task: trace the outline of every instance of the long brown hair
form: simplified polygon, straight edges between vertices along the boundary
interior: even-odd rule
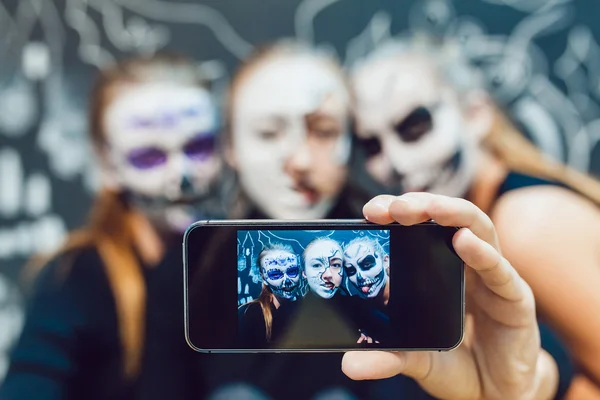
[[[100,189],[94,201],[85,226],[69,234],[64,244],[55,253],[45,257],[35,256],[27,268],[29,277],[52,259],[58,257],[66,261],[65,255],[71,261],[73,253],[87,247],[92,247],[96,249],[103,263],[115,301],[118,323],[119,335],[122,343],[124,373],[127,378],[133,378],[139,371],[144,340],[146,292],[142,271],[136,253],[139,249],[135,241],[134,228],[139,222],[140,215],[126,203],[118,191],[104,187]],[[151,56],[126,59],[100,72],[92,91],[89,114],[89,134],[95,150],[101,161],[105,156],[106,140],[105,129],[103,121],[106,108],[117,94],[118,88],[122,85],[161,81],[187,85],[207,86],[190,59],[180,55],[161,53]]]
[[[498,109],[495,114],[495,122],[490,132],[484,140],[484,146],[500,161],[511,170],[545,179],[554,181],[572,189],[596,204],[600,206],[600,181],[592,176],[577,170],[559,161],[552,158],[543,152],[522,134],[502,111]]]
[[[263,277],[263,283],[261,291],[257,299],[248,302],[247,304],[256,303],[260,305],[265,324],[266,338],[267,342],[271,340],[272,335],[273,315],[271,307],[273,302],[274,295],[268,285],[265,283]],[[299,268],[299,274],[302,270],[301,258],[297,256],[295,252],[291,246],[280,243],[271,243],[263,247],[257,258],[257,263],[256,267],[259,271],[253,271],[254,276],[261,276],[262,262],[265,256],[270,252],[276,250],[280,250],[288,252],[295,255],[297,259]],[[300,295],[304,297],[306,289],[305,286],[301,282],[299,289]]]

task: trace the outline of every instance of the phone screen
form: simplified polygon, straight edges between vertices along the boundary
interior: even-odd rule
[[[396,224],[376,225],[362,221],[309,223],[223,222],[212,221],[189,228],[184,244],[186,259],[186,335],[191,346],[200,351],[331,351],[364,348],[402,350],[448,350],[458,345],[462,339],[464,309],[464,265],[452,249],[451,240],[457,229],[430,223],[407,227]]]

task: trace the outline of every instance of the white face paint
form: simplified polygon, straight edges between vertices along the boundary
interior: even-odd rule
[[[261,269],[263,280],[270,288],[273,294],[281,299],[296,300],[300,294],[300,281],[301,275],[299,259],[296,255],[284,250],[270,250],[264,256],[261,261]]]
[[[368,240],[351,243],[347,246],[344,252],[344,268],[347,275],[352,284],[359,290],[361,296],[367,298],[373,298],[378,295],[387,282],[387,274],[386,270],[389,262],[389,255],[379,253],[370,239]]]
[[[160,83],[122,86],[105,112],[104,121],[108,150],[114,169],[113,173],[119,186],[132,194],[140,202],[139,206],[154,220],[170,229],[181,232],[198,219],[200,204],[207,198],[220,170],[221,160],[216,148],[217,122],[216,109],[208,92],[202,88]]]
[[[247,72],[237,89],[233,104],[232,126],[233,156],[242,187],[253,203],[270,218],[289,219],[323,218],[330,210],[345,182],[350,151],[350,135],[348,127],[349,97],[342,81],[335,70],[317,58],[305,55],[277,56],[264,60]]]
[[[426,191],[453,196],[464,196],[474,176],[477,153],[477,141],[474,136],[469,134],[469,122],[464,116],[456,94],[437,78],[432,62],[423,57],[407,55],[373,60],[357,70],[353,77],[353,84],[357,98],[356,110],[357,134],[370,154],[366,167],[371,176],[394,192]]]
[[[311,243],[305,250],[304,255],[304,271],[309,285],[312,291],[321,297],[326,298],[330,298],[334,296],[342,282],[343,276],[343,252],[341,246],[336,241],[329,239],[323,239]]]

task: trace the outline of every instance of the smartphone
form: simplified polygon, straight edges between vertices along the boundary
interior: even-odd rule
[[[362,349],[401,351],[411,350],[446,351],[453,349],[461,343],[464,330],[465,304],[465,287],[464,264],[452,248],[452,239],[458,228],[441,226],[432,221],[410,226],[397,224],[379,225],[363,220],[208,220],[194,223],[186,231],[183,242],[184,274],[185,330],[187,343],[196,351],[211,353],[266,352],[337,352]]]

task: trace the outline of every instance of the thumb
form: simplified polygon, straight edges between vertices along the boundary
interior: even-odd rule
[[[480,398],[481,384],[474,361],[467,350],[459,348],[450,352],[426,352],[422,351],[406,352],[357,351],[345,353],[342,362],[342,370],[350,378],[354,380],[366,380],[385,379],[400,374],[413,378],[428,394],[437,398],[446,399],[471,399]]]
[[[347,352],[342,359],[342,371],[350,378],[354,380],[366,380],[385,379],[400,374],[412,377],[417,380],[422,380],[427,378],[432,367],[432,352],[394,352],[372,351],[355,351],[353,352]]]

